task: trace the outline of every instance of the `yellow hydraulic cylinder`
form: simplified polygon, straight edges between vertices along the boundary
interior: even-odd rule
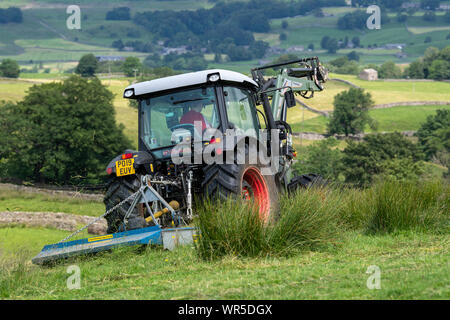
[[[160,217],[162,215],[169,212],[169,210],[168,208],[164,208],[164,209],[155,213],[154,214],[155,219]],[[169,202],[169,204],[174,210],[178,210],[179,208],[179,204],[177,201],[173,200]],[[152,221],[152,217],[150,216],[145,219],[147,223],[151,222]]]

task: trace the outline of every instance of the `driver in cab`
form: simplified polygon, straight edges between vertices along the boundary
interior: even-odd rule
[[[195,122],[201,122],[202,124],[202,131],[206,130],[206,129],[211,127],[206,120],[204,116],[201,112],[204,106],[203,101],[200,100],[192,102],[191,110],[185,113],[180,120],[180,124],[190,124],[195,125]]]

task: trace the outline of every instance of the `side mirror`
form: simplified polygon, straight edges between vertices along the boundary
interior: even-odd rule
[[[289,108],[296,106],[296,102],[294,94],[292,90],[289,90],[284,93],[285,103],[286,101],[286,106]]]

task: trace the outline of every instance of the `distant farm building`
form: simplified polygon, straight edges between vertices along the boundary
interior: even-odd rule
[[[122,56],[96,56],[96,57],[99,62],[110,61],[123,61],[126,59]]]
[[[365,80],[369,81],[378,80],[378,73],[376,70],[372,69],[363,69],[359,75],[359,78]]]

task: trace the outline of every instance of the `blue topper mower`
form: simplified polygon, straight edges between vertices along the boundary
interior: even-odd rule
[[[107,235],[67,242],[72,237],[88,227],[82,228],[59,243],[46,246],[33,260],[34,264],[85,253],[98,252],[122,245],[149,244],[161,244],[170,250],[177,244],[192,243],[195,230],[187,226],[193,219],[192,206],[193,195],[198,199],[214,197],[225,199],[230,197],[252,199],[258,207],[261,218],[267,221],[277,210],[279,193],[316,183],[319,178],[315,175],[296,176],[291,167],[296,154],[292,142],[292,129],[286,121],[288,108],[296,106],[295,93],[306,99],[312,98],[315,91],[323,91],[323,84],[327,79],[327,71],[321,65],[317,56],[253,69],[251,78],[236,72],[216,69],[184,74],[133,84],[125,89],[124,98],[137,100],[139,121],[138,151],[128,150],[115,158],[108,164],[106,171],[110,178],[104,198],[106,212],[97,219],[105,218],[108,224]],[[258,150],[270,157],[269,165],[275,171],[270,174],[262,174],[267,164],[251,162],[252,146],[257,146]],[[270,68],[279,71],[275,78],[265,78],[263,71]],[[256,105],[262,105],[261,111]]]
[[[196,236],[195,229],[191,227],[176,227],[163,229],[158,222],[158,218],[162,215],[170,212],[173,222],[177,221],[177,225],[181,225],[185,224],[182,217],[176,213],[179,208],[179,203],[175,200],[168,203],[162,198],[150,184],[150,176],[142,176],[142,185],[139,190],[121,202],[87,225],[73,233],[58,243],[45,246],[39,254],[32,259],[32,263],[41,264],[77,255],[100,252],[121,246],[144,245],[163,245],[164,249],[173,250],[177,245],[192,244]],[[84,230],[97,221],[105,217],[127,203],[127,201],[131,201],[131,205],[124,217],[122,226],[119,228],[120,232],[94,237],[71,241],[66,241]],[[150,215],[144,220],[148,223],[155,221],[154,225],[132,230],[126,230],[127,221],[133,209],[141,204],[145,206]],[[149,204],[155,206],[158,201],[164,208],[154,213]]]

